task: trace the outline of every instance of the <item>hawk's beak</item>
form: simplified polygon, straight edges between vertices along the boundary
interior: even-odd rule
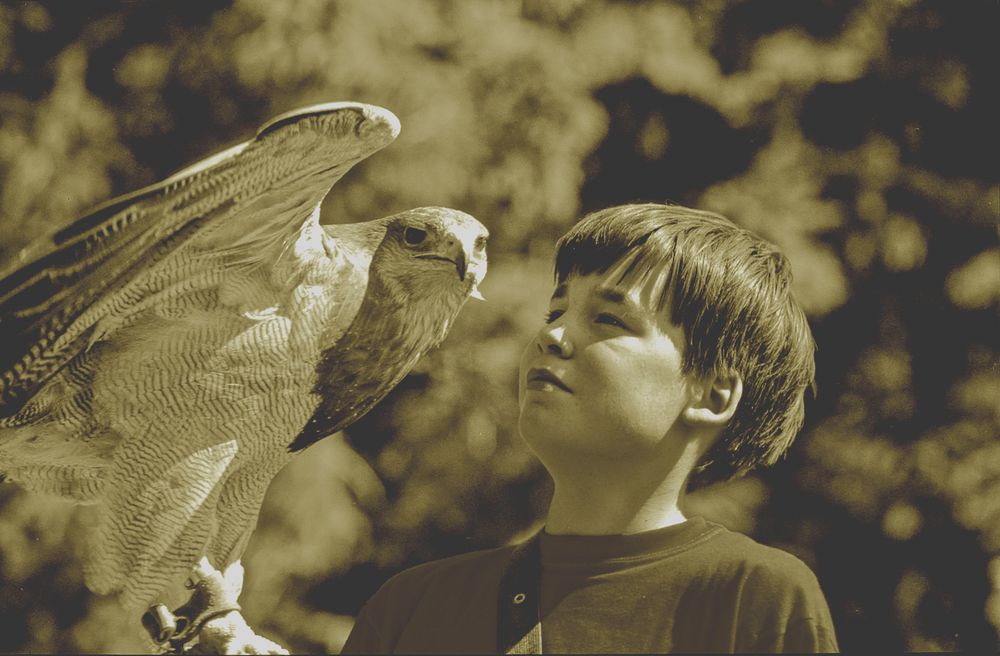
[[[459,279],[464,282],[466,278],[468,259],[463,246],[459,241],[455,240],[453,243],[449,243],[447,250],[440,251],[416,255],[416,257],[423,259],[429,259],[450,262],[455,265]]]
[[[461,281],[465,281],[465,278],[467,270],[467,260],[464,248],[459,243],[457,252],[454,257],[454,262],[455,262],[458,275]]]

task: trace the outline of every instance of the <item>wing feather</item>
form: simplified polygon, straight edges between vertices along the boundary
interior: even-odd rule
[[[149,283],[151,269],[171,273],[169,263],[183,249],[215,254],[232,266],[254,267],[271,265],[307,221],[316,221],[318,205],[329,190],[353,165],[388,144],[398,134],[398,119],[385,109],[356,103],[331,103],[302,109],[280,116],[263,126],[252,139],[199,162],[157,184],[109,201],[54,235],[46,244],[26,253],[0,280],[0,373],[0,417],[14,415],[40,386],[86,346],[95,324],[110,312],[126,312],[135,294],[127,294],[130,286]],[[159,285],[183,283],[166,275]],[[186,275],[180,268],[174,278]]]

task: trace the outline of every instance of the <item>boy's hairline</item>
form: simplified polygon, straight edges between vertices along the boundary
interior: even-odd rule
[[[619,257],[603,268],[596,267],[590,270],[574,261],[562,273],[557,268],[554,273],[555,280],[554,299],[556,292],[565,289],[565,283],[571,276],[596,275],[602,276],[605,282],[613,280],[611,284],[607,286],[608,290],[622,290],[627,293],[633,290],[639,290],[640,306],[666,319],[672,326],[681,326],[682,322],[672,313],[672,286],[675,263],[672,252],[669,259],[662,259],[654,265],[640,266],[642,247],[657,228],[627,247]],[[642,293],[650,284],[651,279],[653,283],[649,294]],[[650,304],[646,299],[654,301]]]

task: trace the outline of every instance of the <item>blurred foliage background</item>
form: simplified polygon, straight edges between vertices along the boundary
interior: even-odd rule
[[[630,200],[674,201],[715,210],[777,242],[789,257],[818,342],[818,397],[808,405],[807,425],[785,461],[759,475],[691,495],[691,509],[799,556],[816,571],[832,609],[843,649],[996,651],[1000,610],[1000,423],[997,78],[997,1],[765,0],[682,2],[602,2],[595,0],[249,0],[98,2],[8,2],[0,5],[0,256],[6,264],[32,239],[48,233],[100,201],[157,181],[185,164],[247,137],[272,115],[309,103],[352,99],[386,106],[402,119],[399,140],[349,173],[324,203],[325,222],[355,222],[426,204],[457,206],[478,216],[493,232],[484,303],[469,303],[452,333],[383,404],[346,433],[323,441],[287,468],[272,486],[246,558],[245,614],[258,630],[299,652],[338,652],[360,605],[388,576],[416,562],[507,542],[538,525],[549,495],[547,479],[516,434],[516,361],[542,317],[551,282],[550,260],[555,239],[585,211]],[[0,486],[0,651],[137,651],[145,648],[139,622],[84,588],[77,559],[87,516],[67,503]]]

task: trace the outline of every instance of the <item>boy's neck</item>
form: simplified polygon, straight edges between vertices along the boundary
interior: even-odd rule
[[[679,506],[687,476],[669,476],[657,485],[642,485],[640,480],[618,481],[606,481],[596,484],[592,479],[575,484],[574,479],[557,477],[553,496],[547,517],[545,531],[550,534],[583,535],[604,535],[629,534],[658,529],[684,522],[686,519]]]

